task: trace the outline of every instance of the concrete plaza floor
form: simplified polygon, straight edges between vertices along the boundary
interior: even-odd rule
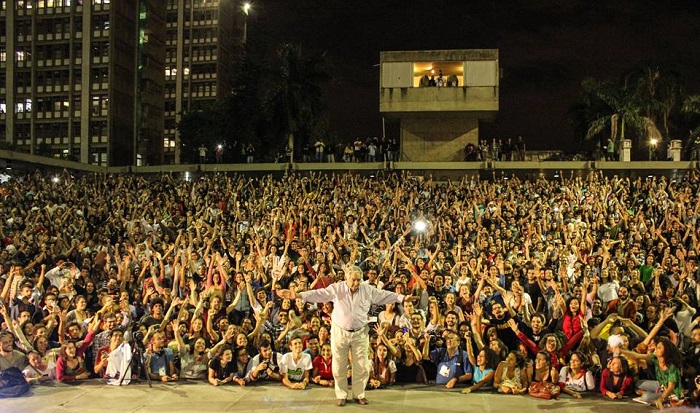
[[[457,390],[449,390],[423,385],[397,386],[387,389],[366,392],[370,404],[362,407],[351,400],[343,407],[337,407],[333,389],[313,387],[303,391],[289,390],[278,384],[251,385],[243,388],[236,386],[214,387],[203,383],[181,382],[174,384],[154,383],[153,389],[143,382],[122,387],[110,386],[96,380],[75,385],[60,384],[52,387],[36,387],[25,397],[0,400],[0,413],[52,412],[198,412],[202,411],[217,412],[221,411],[250,412],[327,412],[331,411],[392,413],[397,412],[467,412],[472,413],[548,411],[569,412],[621,413],[648,412],[655,409],[630,401],[608,401],[599,396],[590,394],[582,400],[575,400],[565,394],[558,400],[546,401],[524,396],[500,395],[487,392],[463,395]]]

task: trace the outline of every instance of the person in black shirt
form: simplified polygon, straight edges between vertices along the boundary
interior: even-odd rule
[[[233,351],[231,347],[223,348],[219,357],[213,359],[209,362],[208,369],[208,382],[214,386],[218,386],[232,382],[236,371],[236,363],[232,361],[233,359]]]

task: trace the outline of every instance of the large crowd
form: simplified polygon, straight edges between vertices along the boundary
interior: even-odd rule
[[[691,171],[681,178],[604,176],[598,172],[582,177],[480,180],[470,176],[457,181],[435,182],[431,178],[398,173],[376,178],[349,174],[291,175],[282,178],[211,174],[189,182],[166,175],[155,177],[32,173],[14,177],[0,186],[0,266],[1,296],[0,371],[19,369],[32,385],[100,378],[116,385],[147,377],[155,381],[201,380],[215,386],[266,382],[300,390],[309,386],[333,386],[330,334],[332,303],[314,304],[278,298],[277,290],[302,291],[323,288],[343,279],[348,266],[360,266],[367,284],[410,296],[403,304],[372,307],[373,333],[369,342],[369,387],[379,389],[399,383],[431,383],[466,393],[488,391],[548,398],[591,396],[632,400],[661,407],[697,403],[700,390],[700,348],[698,260],[699,241],[700,175]]]

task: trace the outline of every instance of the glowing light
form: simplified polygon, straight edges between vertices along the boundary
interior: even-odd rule
[[[245,14],[248,15],[251,8],[251,4],[249,3],[244,3],[242,8]]]
[[[421,219],[418,220],[414,222],[414,229],[418,232],[424,232],[427,228],[428,225],[427,222]]]

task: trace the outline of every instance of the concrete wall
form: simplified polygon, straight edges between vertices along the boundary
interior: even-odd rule
[[[401,120],[401,159],[414,162],[427,161],[437,162],[454,161],[463,161],[463,149],[469,143],[478,144],[478,119],[459,116],[452,117],[440,116],[433,117],[427,116],[416,117],[405,118]]]
[[[488,86],[490,87],[434,87],[412,88],[380,88],[380,112],[388,117],[403,117],[405,112],[478,112],[480,117],[494,117],[499,109],[499,87]]]

